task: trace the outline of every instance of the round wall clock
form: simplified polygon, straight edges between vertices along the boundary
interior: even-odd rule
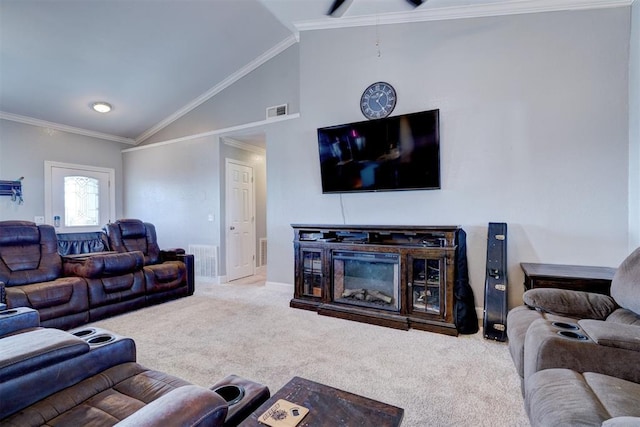
[[[376,82],[367,87],[361,96],[360,105],[363,115],[369,119],[374,119],[388,117],[395,107],[397,99],[395,90],[389,83],[383,82]]]

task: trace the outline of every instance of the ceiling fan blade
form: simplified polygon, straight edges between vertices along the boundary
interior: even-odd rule
[[[415,7],[420,6],[424,1],[425,0],[406,0]]]
[[[342,16],[349,7],[353,0],[334,0],[333,4],[327,13],[327,15],[334,17],[338,17]]]

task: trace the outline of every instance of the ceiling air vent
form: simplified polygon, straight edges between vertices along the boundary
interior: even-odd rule
[[[266,108],[266,118],[268,119],[280,116],[287,115],[287,104],[284,104],[280,105],[274,106]]]

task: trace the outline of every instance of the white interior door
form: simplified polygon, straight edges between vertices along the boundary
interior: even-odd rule
[[[50,162],[45,162],[45,206],[46,222],[55,226],[57,232],[73,232],[98,231],[106,224],[115,218],[114,197],[112,186],[114,171],[110,169],[87,167],[79,165],[61,164]]]
[[[252,275],[255,271],[255,208],[254,197],[253,168],[238,161],[226,159],[226,192],[225,203],[226,209],[227,279],[229,281]]]

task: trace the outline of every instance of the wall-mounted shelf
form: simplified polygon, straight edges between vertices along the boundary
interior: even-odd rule
[[[12,181],[8,180],[0,180],[0,196],[10,196],[12,199],[12,201],[16,201],[19,203],[23,203],[22,192],[22,184],[21,180],[16,180]]]

